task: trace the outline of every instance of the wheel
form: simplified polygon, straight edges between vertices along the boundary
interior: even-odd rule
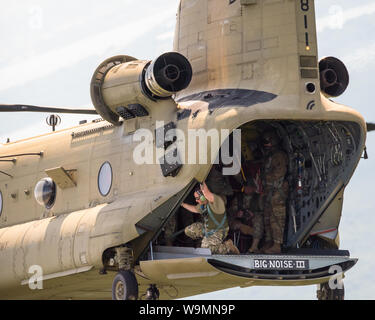
[[[332,289],[329,287],[329,283],[323,283],[319,285],[318,284],[317,296],[318,300],[344,300],[344,287],[341,289]]]
[[[120,271],[114,279],[112,286],[112,300],[138,300],[138,284],[135,275],[130,271]]]

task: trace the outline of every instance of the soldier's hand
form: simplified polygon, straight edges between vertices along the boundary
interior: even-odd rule
[[[200,184],[201,191],[204,193],[209,192],[209,190],[205,182],[204,182]]]
[[[205,182],[204,182],[200,185],[201,189],[201,190],[206,199],[211,203],[214,201],[214,196],[212,192],[210,191]]]

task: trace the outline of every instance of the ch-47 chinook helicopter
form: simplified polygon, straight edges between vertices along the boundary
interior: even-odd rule
[[[0,111],[31,111],[99,114],[103,119],[74,127],[0,146],[0,297],[22,299],[113,299],[122,300],[142,298],[142,292],[148,298],[179,298],[233,287],[318,285],[318,298],[323,299],[343,299],[343,289],[331,288],[328,283],[333,274],[332,269],[346,272],[358,261],[345,250],[339,250],[338,228],[343,204],[343,193],[365,149],[366,124],[359,112],[328,99],[344,93],[350,79],[344,64],[333,56],[318,60],[314,6],[314,0],[181,0],[178,10],[173,52],[167,52],[153,61],[141,61],[129,56],[115,56],[101,63],[92,77],[91,96],[95,110],[76,110],[38,107],[26,105],[2,105]],[[193,189],[209,175],[213,162],[191,164],[183,158],[177,139],[164,139],[170,130],[178,129],[185,134],[192,129],[241,130],[242,146],[254,143],[262,133],[271,128],[276,131],[289,158],[288,173],[289,190],[287,204],[287,220],[282,253],[278,255],[255,254],[217,255],[192,243],[186,243],[184,235],[176,233],[172,246],[163,241],[163,229],[172,218],[177,220],[177,231],[185,228],[182,201],[192,201]],[[153,149],[162,153],[165,159],[179,155],[179,160],[171,163],[137,164],[132,157],[140,142],[135,137],[139,129],[148,129],[152,134]],[[208,155],[219,155],[223,139],[200,150]],[[43,290],[37,287],[41,278]]]

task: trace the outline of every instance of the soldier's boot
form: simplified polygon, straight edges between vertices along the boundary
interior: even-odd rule
[[[251,246],[248,250],[248,253],[260,253],[260,249],[259,251],[258,247],[260,240],[260,239],[253,239],[252,245]]]
[[[240,254],[240,252],[238,248],[236,247],[231,239],[228,240],[224,243],[228,250],[228,253],[233,254]]]
[[[281,244],[276,242],[275,242],[273,246],[268,249],[264,251],[264,253],[269,254],[277,254],[281,253]]]

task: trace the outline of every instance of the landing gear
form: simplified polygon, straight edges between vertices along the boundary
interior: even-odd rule
[[[159,291],[156,286],[157,285],[151,284],[149,288],[147,289],[146,294],[145,300],[158,300],[160,295]]]
[[[329,283],[323,283],[318,285],[317,296],[318,300],[344,300],[344,295],[345,291],[343,286],[342,289],[331,289],[329,285]]]
[[[138,300],[138,284],[135,276],[133,272],[129,271],[119,271],[119,272],[114,279],[112,286],[112,300]]]

